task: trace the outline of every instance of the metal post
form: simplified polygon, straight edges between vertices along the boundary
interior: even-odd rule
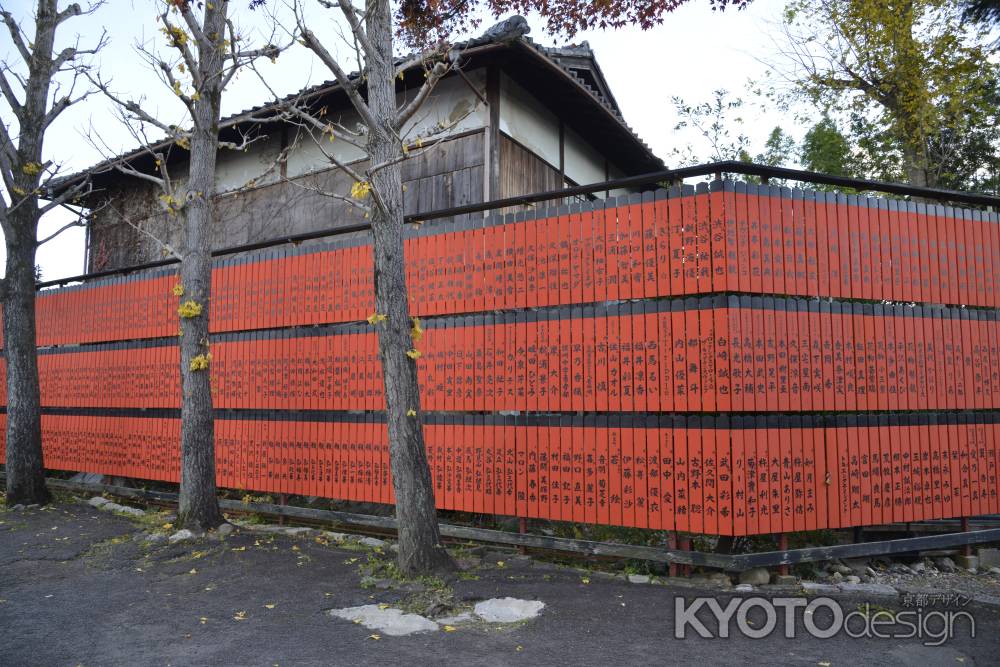
[[[521,534],[527,534],[527,519],[523,517],[518,517],[518,532]],[[519,552],[523,555],[527,553],[527,549],[524,545],[519,547]]]
[[[962,532],[969,532],[970,528],[969,523],[969,517],[961,517],[961,528]],[[966,544],[962,546],[962,554],[967,557],[972,556],[972,548],[971,544]]]
[[[677,534],[674,530],[668,533],[667,540],[667,547],[669,550],[673,550],[677,549]],[[668,566],[668,576],[672,577],[676,577],[678,568],[676,563],[671,562]]]
[[[685,536],[678,536],[678,549],[684,551],[691,551],[691,541],[689,537]],[[690,576],[691,572],[691,566],[687,564],[684,564],[680,566],[679,572],[680,576]]]
[[[786,533],[778,533],[778,550],[783,552],[788,550],[788,538]],[[786,563],[778,566],[779,575],[785,576],[789,574],[789,567]]]

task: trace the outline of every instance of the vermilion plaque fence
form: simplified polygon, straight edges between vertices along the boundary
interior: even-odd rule
[[[997,477],[1000,464],[1000,225],[995,214],[904,202],[716,181],[712,184],[482,220],[425,224],[405,240],[412,308],[426,328],[418,364],[429,454],[439,507],[463,511],[728,535],[810,530],[999,512]],[[328,244],[261,253],[216,263],[213,275],[212,360],[219,483],[225,487],[392,503],[382,383],[374,327],[363,320],[372,313],[371,250],[364,238],[344,238]],[[46,467],[176,482],[178,478],[179,393],[175,272],[160,270],[39,293],[38,316]]]

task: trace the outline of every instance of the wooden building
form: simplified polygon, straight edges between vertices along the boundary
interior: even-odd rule
[[[542,47],[524,35],[528,27],[517,17],[462,45],[460,67],[441,80],[430,98],[404,129],[404,137],[418,136],[437,126],[439,142],[406,161],[403,168],[406,213],[424,211],[637,174],[664,168],[663,164],[627,125],[587,42],[560,48]],[[323,150],[295,124],[252,125],[247,118],[266,109],[266,105],[225,118],[221,138],[233,138],[243,131],[263,134],[246,152],[220,151],[218,162],[217,226],[212,237],[217,248],[359,222],[356,210],[322,192],[350,193],[351,181],[322,151],[331,151],[341,162],[358,163],[364,156],[347,142],[324,144]],[[155,185],[114,170],[99,169],[87,204],[94,212],[88,229],[87,271],[100,271],[160,259],[163,250],[153,238],[175,244],[180,240],[180,225],[163,212]],[[295,94],[298,99],[327,109],[327,116],[349,127],[358,120],[336,82],[326,82]],[[401,102],[417,93],[424,73],[415,66],[396,83]],[[183,181],[187,152],[172,146],[168,161],[173,178]],[[119,158],[140,169],[152,169],[149,154],[139,150]],[[275,157],[287,147],[287,159],[276,167]]]

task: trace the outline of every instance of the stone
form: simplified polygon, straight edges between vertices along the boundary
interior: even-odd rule
[[[914,574],[923,574],[927,572],[927,565],[922,561],[913,564],[910,568]]]
[[[168,537],[164,534],[160,533],[154,533],[145,536],[144,541],[149,544],[153,545],[166,543],[168,541]]]
[[[545,606],[543,602],[535,600],[524,600],[510,597],[489,599],[477,603],[474,608],[474,614],[484,621],[494,623],[513,623],[528,620],[537,617]]]
[[[739,584],[763,585],[769,583],[770,579],[770,573],[765,567],[757,567],[741,572],[739,576]]]
[[[371,604],[362,606],[331,610],[329,614],[333,617],[359,623],[369,629],[391,636],[404,636],[417,633],[438,631],[440,627],[437,623],[419,615],[407,613],[391,607],[383,609],[378,604]]]
[[[852,584],[856,584],[861,583],[861,578],[855,575],[849,575],[843,580],[847,583]]]
[[[828,566],[827,570],[832,573],[838,573],[843,576],[849,575],[854,573],[852,568],[846,565],[838,563],[834,563]]]
[[[362,545],[372,548],[378,548],[385,547],[388,543],[384,540],[372,537],[363,537],[357,540],[357,542]]]
[[[86,503],[91,506],[96,508],[100,508],[110,503],[108,499],[100,496],[96,496],[91,498]]]
[[[934,562],[937,568],[941,571],[947,573],[954,573],[957,569],[955,561],[948,557],[935,558]]]
[[[754,589],[751,584],[744,584],[742,583],[735,586],[732,591],[740,593],[752,592]]]
[[[338,532],[327,531],[323,531],[321,535],[328,540],[334,542],[343,542],[348,540],[350,536],[346,534]]]
[[[651,579],[649,575],[635,574],[630,574],[626,577],[630,583],[637,584],[646,584],[650,583]]]
[[[38,504],[30,504],[26,506],[25,507],[26,510],[30,510],[39,509],[41,506]]]
[[[773,574],[770,583],[774,585],[789,586],[797,584],[798,580],[796,576],[792,575]]]
[[[141,509],[112,503],[109,503],[100,508],[107,511],[111,511],[132,516],[141,516],[145,515],[145,511]]]
[[[841,592],[860,593],[872,595],[898,596],[898,591],[893,587],[885,584],[869,583],[841,583],[838,587]]]
[[[732,587],[732,581],[727,573],[721,572],[713,572],[707,576],[708,583],[727,588]]]
[[[867,567],[864,574],[869,577],[873,577],[877,576],[877,575],[876,571],[872,568],[871,567]]]
[[[170,544],[176,544],[180,542],[195,540],[195,536],[193,532],[187,529],[182,529],[169,536],[168,540]]]
[[[911,575],[916,574],[911,568],[904,564],[900,563],[894,563],[890,566],[889,571],[896,574],[907,575]]]
[[[869,568],[869,563],[867,559],[862,558],[843,559],[843,564],[851,570],[850,574],[860,576],[864,575]]]
[[[977,569],[979,565],[979,560],[977,556],[956,555],[954,559],[956,566],[969,570]]]
[[[837,571],[839,572],[835,572],[830,576],[831,581],[838,583],[842,581],[844,577],[841,573],[842,572]]]
[[[1000,549],[994,548],[980,548],[978,551],[978,556],[981,567],[986,568],[1000,567]]]
[[[833,593],[838,591],[838,586],[810,581],[802,581],[801,585],[804,591],[808,593]]]
[[[314,529],[307,527],[283,527],[282,533],[291,537],[306,537],[312,535],[315,531]]]
[[[19,512],[24,510],[25,506],[22,504],[16,504],[8,509],[11,511],[14,512]]]
[[[990,567],[988,571],[985,573],[996,576],[1000,576],[1000,567]]]
[[[226,536],[232,534],[236,528],[230,523],[223,523],[216,529],[216,533],[221,536]]]

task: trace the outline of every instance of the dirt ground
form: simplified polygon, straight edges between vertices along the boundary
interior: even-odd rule
[[[796,638],[787,639],[781,629],[757,640],[736,633],[728,639],[698,637],[689,627],[686,639],[675,639],[675,602],[707,595],[724,606],[733,597],[806,595],[801,590],[757,588],[751,593],[721,590],[706,583],[673,581],[643,584],[516,556],[479,558],[470,550],[456,553],[468,569],[450,581],[401,581],[394,576],[389,545],[373,549],[355,542],[340,544],[315,531],[299,536],[238,530],[232,535],[170,545],[165,541],[162,514],[131,518],[65,499],[52,507],[0,512],[0,665],[291,665],[444,664],[450,665],[563,664],[637,665],[654,664],[946,665],[996,664],[1000,651],[1000,607],[971,600],[962,607],[976,619],[976,638],[964,630],[939,647],[925,646],[921,639],[852,638],[841,634],[822,640],[806,634],[801,619],[794,622]],[[538,618],[513,624],[474,622],[403,637],[389,636],[329,615],[331,609],[374,604],[435,617],[468,611],[477,601],[504,596],[545,602]],[[868,604],[891,615],[908,609],[902,597],[831,594],[846,611]],[[751,612],[750,623],[764,622]]]

